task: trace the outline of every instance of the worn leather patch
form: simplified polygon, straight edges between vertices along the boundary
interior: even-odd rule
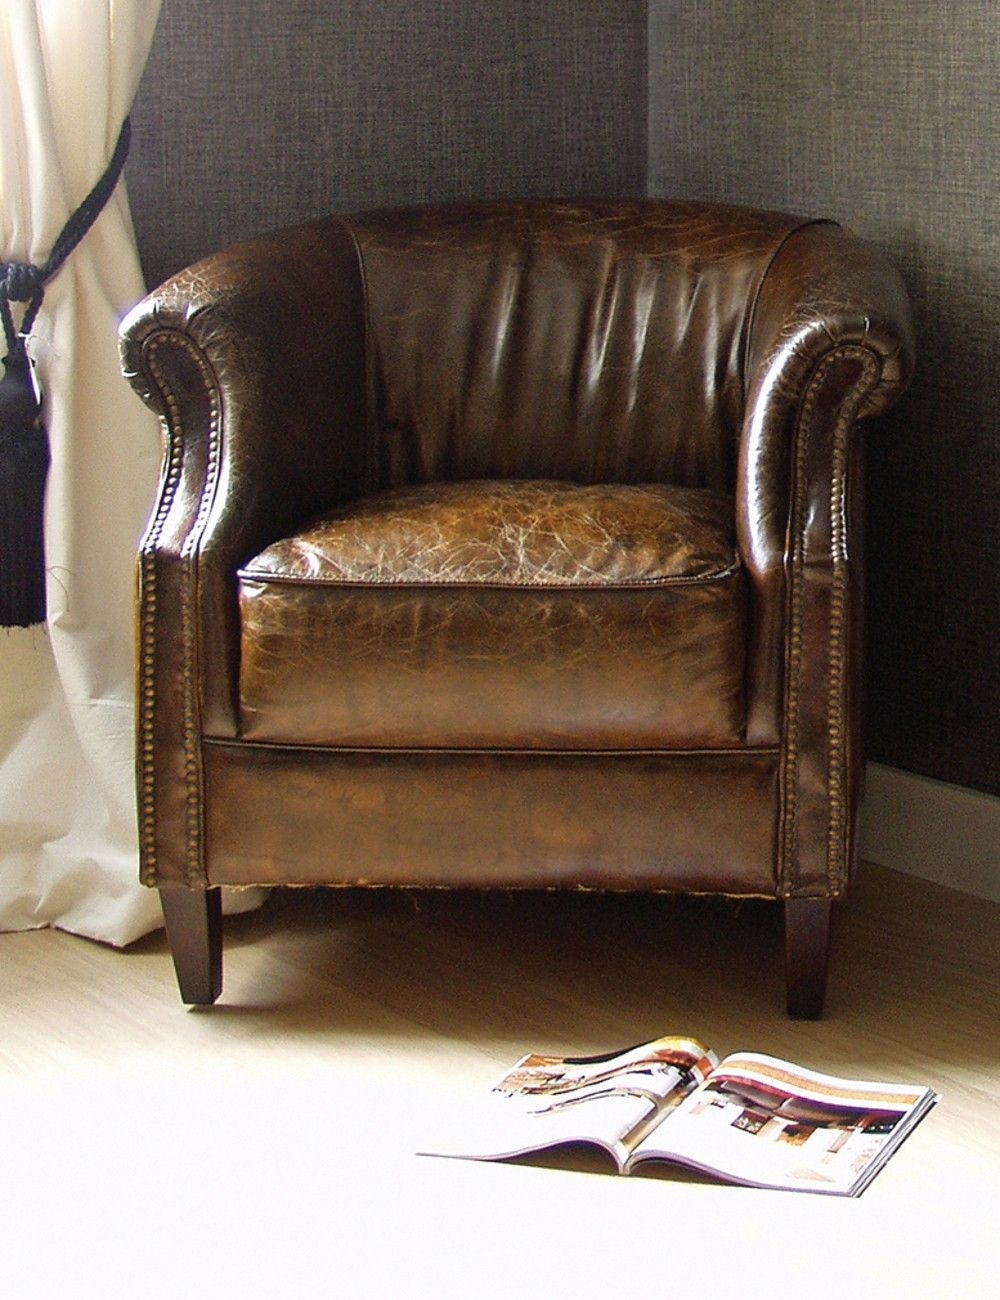
[[[606,586],[699,581],[720,577],[736,565],[732,502],[720,493],[658,485],[582,485],[560,482],[483,481],[433,484],[377,494],[329,513],[298,534],[275,543],[242,569],[242,576],[267,581],[433,585],[485,584],[539,587]]]
[[[241,571],[241,728],[246,738],[339,746],[553,748],[663,748],[739,744],[744,733],[744,576],[734,555],[732,502],[725,494],[657,485],[586,486],[547,482],[438,484],[383,494],[334,511],[297,535],[268,548]]]

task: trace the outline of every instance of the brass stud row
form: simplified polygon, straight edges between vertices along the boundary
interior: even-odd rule
[[[794,866],[797,854],[797,787],[799,760],[800,699],[803,635],[804,572],[806,555],[806,473],[809,432],[817,399],[828,372],[847,356],[860,359],[866,373],[854,390],[853,400],[841,411],[833,436],[831,483],[832,574],[828,644],[827,708],[828,812],[827,855],[828,888],[833,896],[843,887],[841,864],[845,828],[844,761],[844,680],[847,585],[847,554],[845,517],[848,439],[858,409],[879,379],[879,361],[866,347],[846,346],[829,354],[816,370],[800,412],[795,455],[791,525],[792,555],[789,602],[789,647],[786,682],[781,844],[779,867],[779,891],[785,898],[795,893]]]
[[[158,507],[144,542],[141,556],[142,602],[140,621],[139,761],[140,779],[140,840],[143,858],[142,877],[147,884],[156,884],[158,869],[156,847],[155,729],[156,669],[157,549],[180,485],[184,446],[180,408],[159,363],[158,352],[168,336],[160,335],[147,342],[143,358],[162,404],[162,421],[167,441],[167,464]],[[197,640],[194,609],[195,579],[192,568],[217,485],[220,460],[219,405],[206,361],[196,346],[183,336],[171,330],[168,343],[186,350],[205,380],[211,404],[208,438],[209,452],[198,512],[181,551],[182,666],[183,730],[185,798],[185,874],[188,884],[205,885],[205,871],[202,856],[202,779],[196,674]]]

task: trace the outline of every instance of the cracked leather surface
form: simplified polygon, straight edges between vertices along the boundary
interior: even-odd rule
[[[544,748],[652,748],[737,744],[743,721],[744,580],[734,555],[732,500],[722,493],[657,486],[590,487],[548,482],[478,482],[391,492],[334,513],[297,538],[272,546],[242,571],[240,582],[242,637],[240,691],[243,732],[246,737],[337,745]]]
[[[323,583],[412,584],[485,584],[508,586],[599,586],[691,581],[719,576],[738,565],[732,536],[733,502],[722,494],[658,485],[577,485],[552,481],[486,481],[435,484],[381,493],[331,512],[297,535],[273,544],[241,570],[242,577]]]

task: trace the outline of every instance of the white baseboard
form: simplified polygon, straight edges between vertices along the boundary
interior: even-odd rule
[[[867,768],[867,788],[860,821],[859,857],[980,897],[1000,902],[1000,798],[870,762]]]

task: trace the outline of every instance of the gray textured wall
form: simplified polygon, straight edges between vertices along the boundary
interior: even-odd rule
[[[403,2],[307,0],[166,0],[133,115],[134,140],[128,178],[141,256],[150,283],[238,237],[332,211],[388,203],[464,197],[641,192],[645,180],[646,100],[646,0],[627,0],[610,7],[601,0],[409,0]]]
[[[883,247],[901,267],[912,294],[918,328],[919,372],[915,387],[891,420],[869,439],[870,564],[868,708],[870,756],[902,768],[1000,795],[1000,125],[1000,15],[995,0],[783,0],[779,5],[737,0],[652,0],[649,18],[649,192],[743,202],[837,217]]]

